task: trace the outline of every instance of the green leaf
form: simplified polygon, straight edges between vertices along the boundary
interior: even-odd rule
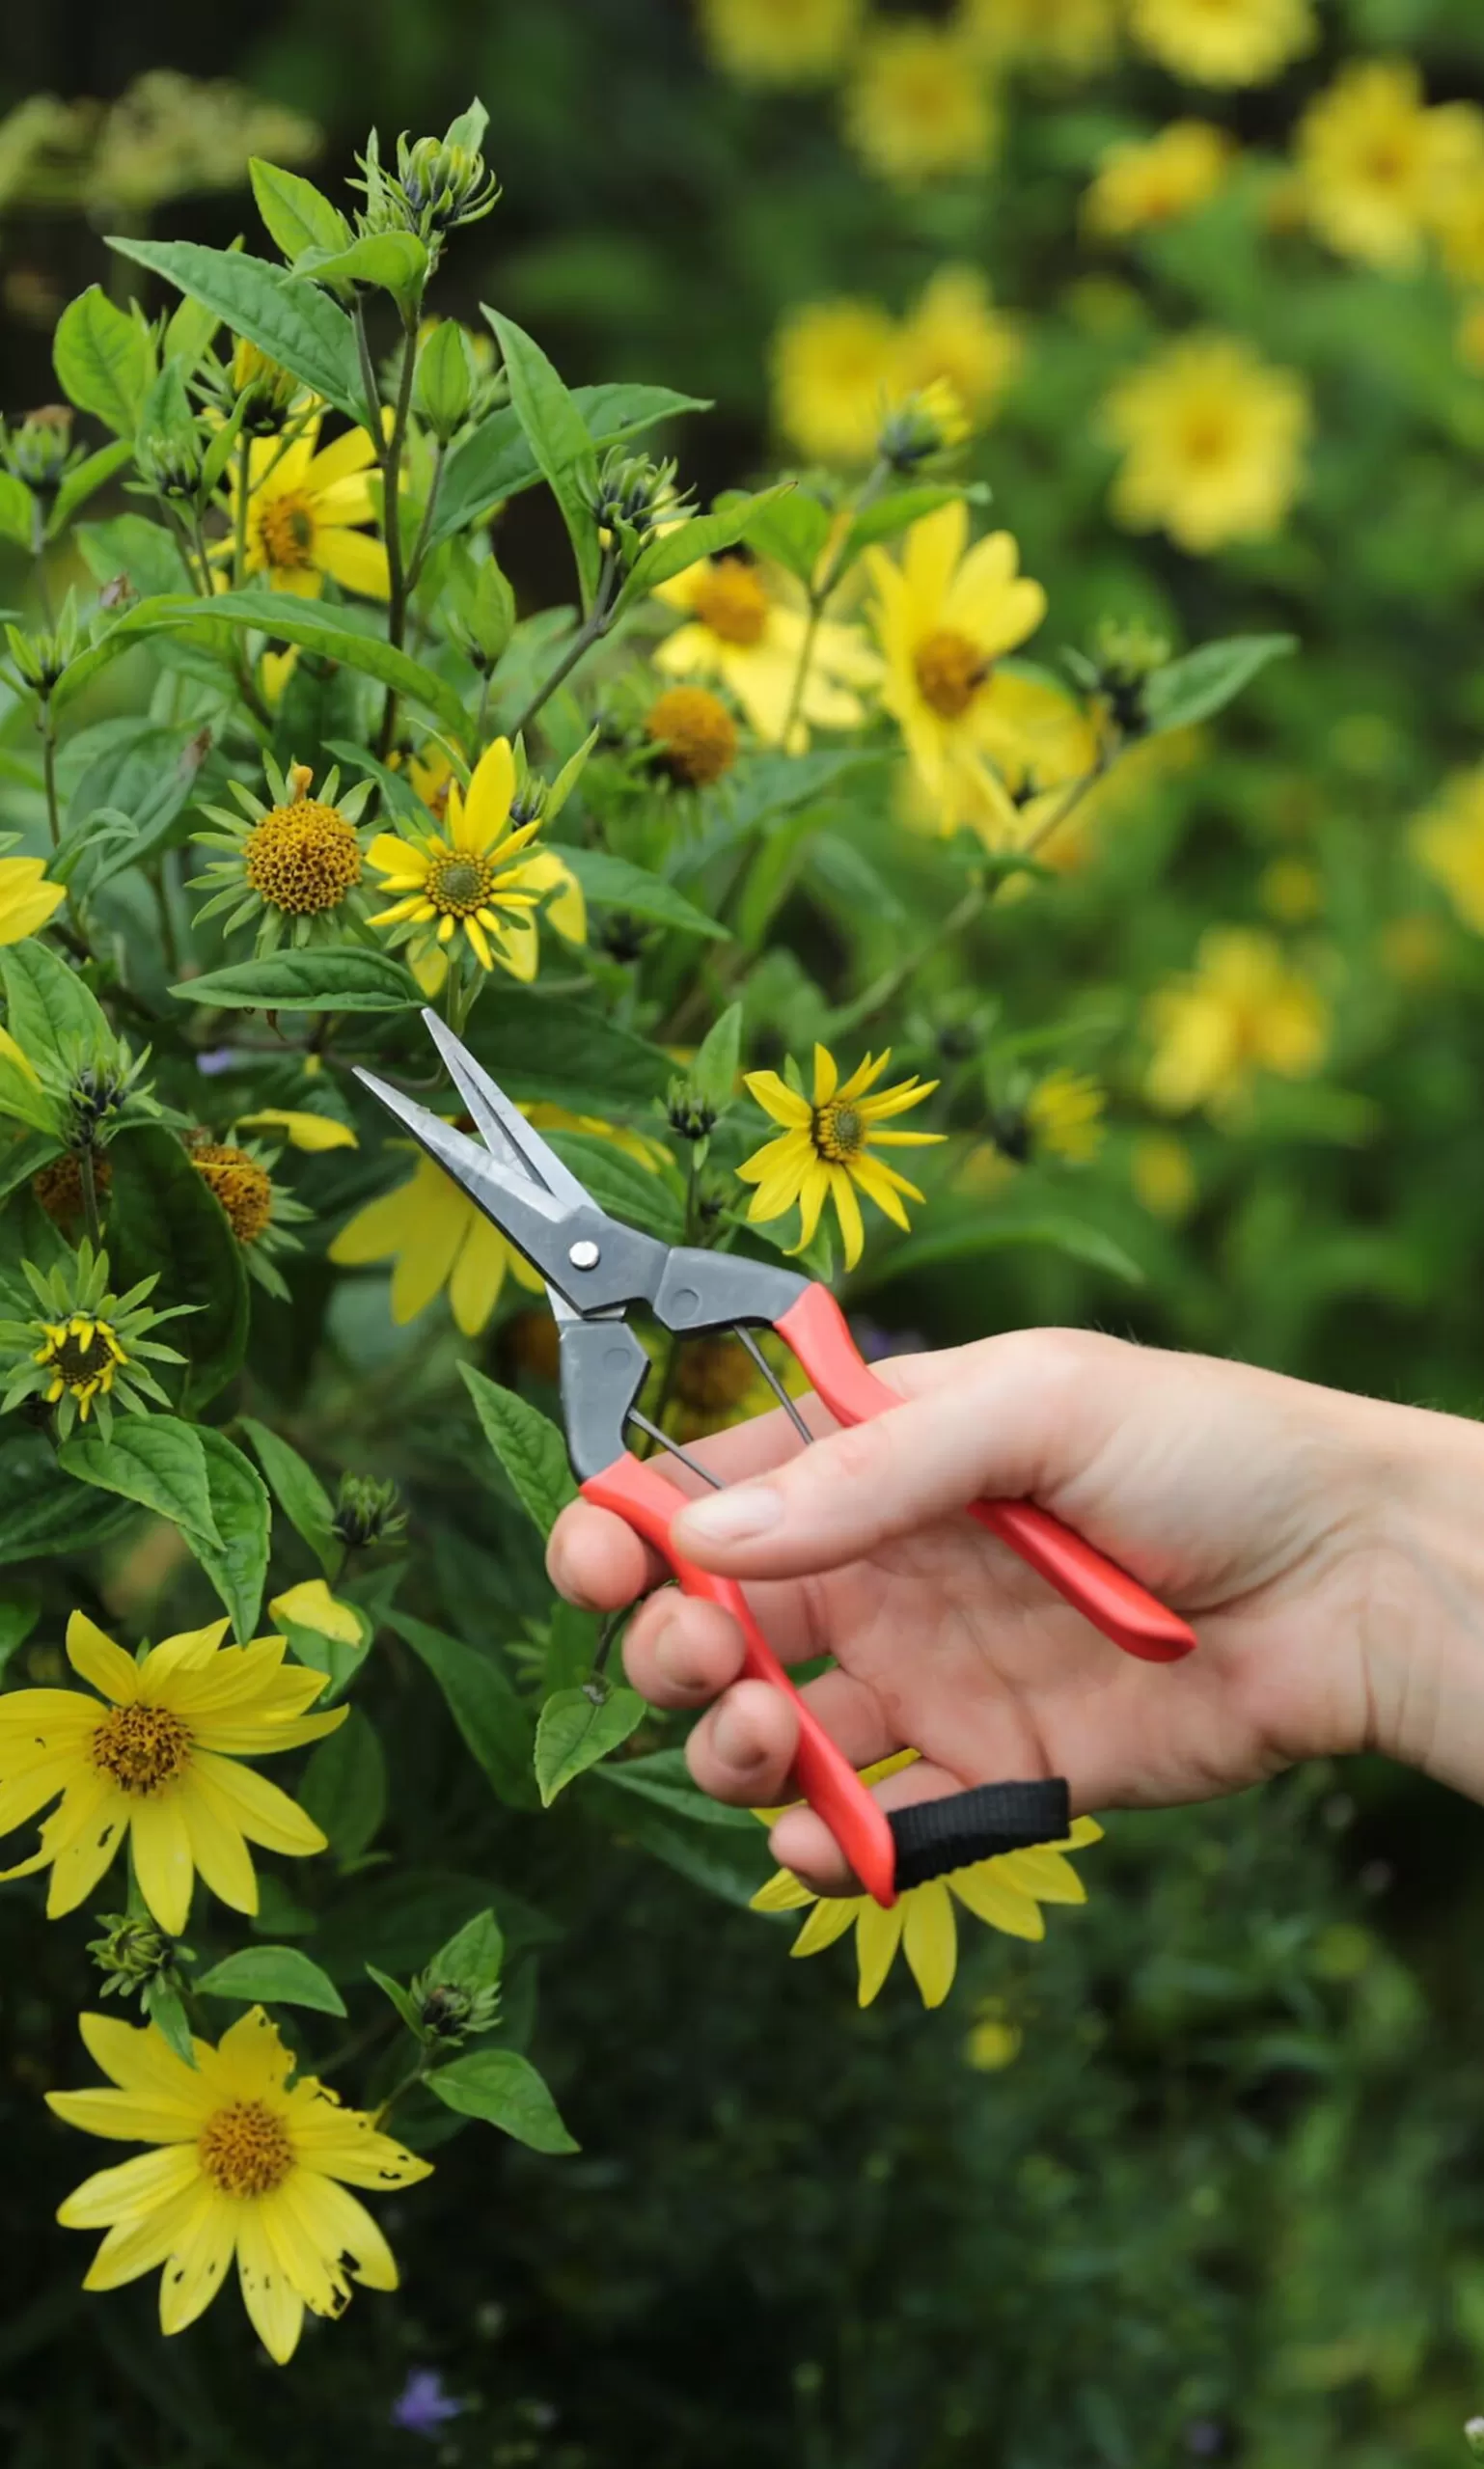
[[[651,1099],[663,1096],[675,1067],[667,1055],[590,1005],[563,996],[533,1001],[528,991],[491,987],[483,992],[467,1035],[472,1051],[516,1098],[548,1100],[575,1111],[611,1119],[625,1112],[648,1112]]]
[[[246,1434],[259,1458],[274,1495],[294,1528],[316,1555],[327,1579],[334,1579],[344,1556],[343,1547],[333,1530],[334,1507],[325,1490],[304,1459],[288,1441],[253,1417],[238,1416],[238,1427]]]
[[[494,1659],[395,1608],[388,1615],[388,1624],[418,1657],[435,1679],[463,1741],[501,1798],[511,1806],[534,1808],[537,1797],[530,1764],[535,1730],[530,1708],[516,1693]]]
[[[186,241],[158,241],[110,235],[108,244],[126,258],[164,277],[282,365],[317,395],[359,425],[366,419],[352,323],[344,312],[320,289],[295,283],[287,271],[244,252],[220,250]]]
[[[440,1981],[474,1990],[492,1986],[500,1978],[504,1958],[504,1937],[492,1909],[485,1909],[469,1920],[436,1952],[426,1968]]]
[[[198,1534],[222,1549],[213,1511],[206,1452],[200,1432],[175,1416],[156,1414],[116,1416],[112,1437],[106,1441],[95,1427],[77,1431],[58,1448],[58,1464],[74,1478],[135,1502],[183,1528],[189,1541]]]
[[[317,1705],[321,1711],[342,1696],[363,1669],[374,1633],[374,1624],[362,1605],[340,1599],[356,1617],[358,1635],[353,1645],[281,1612],[274,1614],[275,1628],[286,1637],[296,1660],[325,1675],[327,1686]]]
[[[345,607],[324,608],[288,593],[248,590],[219,594],[210,604],[210,618],[259,630],[271,638],[310,649],[322,658],[344,664],[396,690],[400,697],[426,709],[456,738],[462,740],[468,726],[462,703],[453,688],[418,661],[389,644],[382,633],[372,630],[380,622]]]
[[[475,1406],[483,1434],[515,1493],[542,1536],[548,1534],[562,1509],[576,1496],[563,1439],[555,1425],[532,1404],[493,1382],[465,1361],[457,1366]]]
[[[1153,673],[1145,686],[1144,706],[1150,733],[1159,733],[1195,725],[1222,710],[1274,659],[1289,655],[1299,647],[1296,636],[1284,635],[1242,636],[1211,642]]]
[[[106,1494],[81,1488],[58,1464],[51,1447],[40,1433],[19,1431],[0,1441],[0,1566],[14,1565],[37,1557],[59,1563],[65,1555],[88,1551],[115,1536],[131,1520],[131,1505]]]
[[[830,508],[807,487],[797,486],[769,504],[756,508],[748,523],[747,540],[758,554],[783,565],[807,586],[811,580],[835,520]]]
[[[563,845],[560,854],[581,885],[586,898],[594,905],[614,908],[690,933],[716,940],[728,940],[728,930],[705,915],[663,878],[602,850]]]
[[[208,1490],[219,1544],[194,1532],[188,1535],[193,1554],[210,1580],[230,1617],[237,1643],[248,1644],[257,1632],[269,1556],[270,1512],[267,1489],[251,1462],[217,1429],[201,1426],[197,1435],[206,1456]]]
[[[142,641],[163,633],[189,632],[199,641],[209,631],[209,620],[202,615],[204,604],[196,598],[174,593],[143,599],[119,618],[97,640],[69,662],[53,691],[51,704],[54,717],[67,707],[116,659],[138,646]]]
[[[46,538],[55,539],[65,533],[77,509],[131,459],[132,438],[122,437],[96,451],[75,466],[64,480],[52,506],[46,525]]]
[[[429,547],[461,531],[495,505],[536,485],[542,477],[515,410],[508,404],[489,414],[448,456],[429,539]],[[572,390],[571,397],[598,451],[625,441],[678,414],[710,408],[708,402],[661,387],[633,384],[611,384]]]
[[[630,1797],[616,1816],[616,1833],[665,1863],[690,1882],[743,1909],[773,1870],[762,1828],[749,1819],[750,1834],[691,1824],[642,1798]],[[623,1770],[624,1763],[599,1766],[595,1773],[599,1785],[614,1781]]]
[[[174,2053],[194,2070],[197,2064],[187,2012],[179,1992],[163,1978],[157,1977],[146,1985],[141,1996],[141,2011],[156,2028]]]
[[[79,409],[92,414],[117,434],[132,440],[142,403],[154,373],[154,353],[147,326],[109,300],[96,284],[65,309],[55,331],[53,353],[57,376],[65,393]]]
[[[99,1044],[112,1044],[106,1017],[78,974],[59,954],[33,937],[0,952],[0,980],[4,984],[8,1029],[28,1058],[38,1065],[74,1052],[79,1044],[90,1050]]]
[[[679,1821],[746,1834],[750,1840],[761,1841],[758,1823],[747,1809],[720,1803],[701,1791],[691,1776],[683,1750],[673,1749],[627,1760],[604,1769],[604,1778],[622,1790],[646,1799]]]
[[[793,483],[784,481],[756,495],[735,498],[723,508],[694,518],[659,535],[642,554],[626,580],[618,605],[622,608],[696,562],[714,556],[745,539],[754,516],[765,517],[791,492]]]
[[[263,225],[290,262],[306,249],[337,250],[344,246],[350,230],[342,212],[308,179],[255,156],[247,164],[255,198]]]
[[[692,1088],[706,1107],[717,1115],[723,1114],[735,1099],[740,1061],[744,1005],[736,1001],[722,1012],[703,1040],[691,1064],[688,1076]]]
[[[8,539],[29,553],[33,548],[36,502],[30,489],[23,481],[9,472],[0,471],[0,538]]]
[[[591,606],[601,565],[597,527],[585,492],[596,484],[596,452],[580,409],[540,346],[509,318],[486,307],[483,311],[499,341],[514,407],[533,454],[556,499],[571,540],[586,610]]]
[[[318,1742],[306,1765],[297,1793],[298,1801],[325,1835],[342,1864],[355,1860],[369,1847],[385,1820],[388,1792],[386,1765],[377,1730],[360,1709],[353,1709],[341,1728]]]
[[[980,498],[988,493],[959,487],[922,483],[878,499],[855,517],[845,540],[842,566],[850,564],[866,547],[885,541],[947,505],[967,498]]]
[[[234,964],[175,985],[170,991],[182,1001],[213,1008],[343,1012],[390,1012],[416,1006],[424,1001],[409,972],[388,954],[360,946],[289,948]]]
[[[329,1976],[302,1951],[289,1946],[261,1945],[238,1950],[197,1978],[193,1986],[202,1992],[244,2003],[290,2004],[344,2018],[347,2009]]]
[[[191,801],[209,744],[206,733],[145,722],[124,745],[111,747],[91,763],[71,795],[64,849],[74,853],[72,880],[91,896],[122,870],[141,863],[179,839],[175,825]],[[94,817],[106,807],[128,816],[132,831],[106,844],[92,845]]]
[[[309,247],[292,269],[294,279],[336,284],[367,284],[384,288],[400,301],[415,298],[426,282],[428,270],[428,255],[425,243],[410,232],[391,232],[363,235],[346,244],[332,248]]]
[[[406,2028],[426,2043],[429,2037],[423,2024],[419,2007],[403,1986],[374,1964],[368,1961],[364,1967],[368,1976],[383,1992],[393,2005]]]
[[[196,1308],[169,1326],[171,1341],[187,1358],[180,1390],[181,1406],[199,1412],[238,1372],[245,1349],[249,1317],[246,1276],[240,1248],[223,1210],[178,1138],[160,1126],[146,1125],[126,1131],[112,1142],[107,1236],[113,1276],[122,1289],[151,1274],[160,1276],[153,1302],[160,1307],[187,1303]],[[160,1370],[164,1385],[172,1386],[175,1376],[167,1365]]]
[[[137,592],[151,602],[164,600],[182,612],[189,610],[190,602],[183,598],[189,581],[179,543],[163,527],[141,514],[125,512],[103,521],[79,525],[74,538],[95,579],[103,585],[123,573]]]
[[[4,1672],[14,1655],[25,1643],[41,1615],[41,1596],[39,1588],[23,1585],[8,1587],[0,1594],[0,1676]]]
[[[680,1198],[669,1178],[650,1170],[613,1142],[593,1135],[554,1131],[542,1135],[566,1164],[578,1173],[596,1202],[610,1214],[667,1243],[677,1244],[684,1238],[684,1213]]]
[[[535,1743],[534,1766],[543,1806],[548,1807],[565,1786],[630,1736],[647,1712],[643,1698],[629,1688],[595,1681],[556,1692],[541,1708]]]
[[[530,2062],[512,2050],[488,2048],[468,2052],[425,2077],[427,2088],[448,2107],[463,2115],[490,2123],[535,2150],[550,2154],[572,2153],[580,2148],[564,2127],[547,2085]]]
[[[1145,1273],[1136,1260],[1100,1228],[1067,1217],[1048,1214],[1024,1220],[976,1218],[928,1233],[912,1236],[852,1276],[852,1294],[873,1290],[901,1276],[975,1259],[1007,1248],[1041,1245],[1136,1286],[1145,1282]]]

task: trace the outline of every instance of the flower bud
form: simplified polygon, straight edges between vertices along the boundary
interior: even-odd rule
[[[193,503],[201,486],[203,460],[198,437],[182,433],[155,432],[139,437],[135,452],[136,466],[144,482],[161,499]]]
[[[103,1935],[88,1943],[87,1950],[103,1978],[102,1996],[134,1994],[171,1969],[176,1952],[175,1943],[148,1917],[115,1913],[96,1915]]]
[[[492,2029],[498,2018],[501,1992],[497,1983],[481,1986],[442,1979],[430,1971],[413,1978],[408,1990],[423,2030],[438,2041],[454,2044]]]
[[[950,453],[969,437],[972,426],[957,390],[949,380],[938,377],[888,413],[877,438],[877,456],[898,474],[909,473]]]
[[[610,534],[618,546],[626,565],[633,565],[662,523],[679,520],[689,509],[689,499],[676,488],[677,463],[672,458],[659,463],[642,453],[630,454],[616,446],[605,453],[594,483],[586,492],[587,503],[600,531]]]
[[[400,1507],[397,1484],[348,1473],[342,1476],[333,1523],[333,1531],[347,1549],[370,1548],[395,1543],[405,1529],[406,1518]]]
[[[492,671],[508,646],[516,622],[514,592],[493,554],[478,565],[461,547],[456,552],[451,568],[448,598],[448,625],[453,640],[482,676]]]
[[[56,495],[71,456],[71,430],[73,415],[69,405],[46,405],[27,415],[9,432],[0,427],[0,461],[10,473],[44,499]]]
[[[1124,737],[1139,737],[1148,726],[1145,693],[1149,678],[1168,662],[1171,648],[1168,640],[1142,619],[1118,620],[1105,616],[1096,628],[1090,657],[1066,655],[1081,682],[1105,700],[1114,725]]]
[[[275,435],[285,425],[299,388],[299,380],[255,344],[240,337],[236,342],[230,366],[230,394],[234,402],[246,398],[242,427],[251,435]]]
[[[473,356],[462,329],[454,319],[444,319],[434,325],[418,351],[414,391],[414,405],[440,444],[446,445],[470,414],[477,376]]]
[[[666,1114],[671,1128],[682,1138],[697,1143],[709,1138],[717,1119],[715,1110],[700,1095],[687,1076],[676,1076],[671,1081],[667,1094]]]

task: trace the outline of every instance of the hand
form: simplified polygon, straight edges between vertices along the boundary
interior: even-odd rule
[[[921,1761],[879,1787],[889,1806],[1003,1777],[1065,1774],[1076,1810],[1182,1802],[1239,1790],[1305,1756],[1384,1746],[1484,1792],[1451,1758],[1440,1718],[1448,1692],[1415,1634],[1439,1635],[1449,1556],[1477,1524],[1484,1443],[1472,1425],[1340,1394],[1227,1362],[1146,1350],[1097,1334],[1047,1330],[876,1366],[905,1403],[868,1425],[837,1432],[816,1400],[806,1411],[823,1438],[805,1451],[781,1413],[721,1435],[693,1452],[729,1486],[680,1511],[673,1539],[688,1558],[741,1579],[781,1660],[836,1659],[804,1693],[857,1768],[912,1745]],[[578,1502],[557,1523],[548,1557],[554,1583],[573,1602],[611,1610],[656,1587],[628,1629],[624,1658],[632,1684],[660,1707],[709,1708],[687,1750],[695,1779],[720,1800],[756,1805],[785,1799],[798,1725],[789,1700],[764,1684],[740,1679],[741,1633],[727,1614],[661,1584],[668,1573],[619,1519]],[[1194,1623],[1201,1643],[1182,1663],[1156,1665],[1127,1658],[961,1510],[975,1497],[1031,1497],[1062,1519]],[[819,1892],[852,1891],[844,1860],[820,1819],[798,1807],[774,1828],[775,1855]]]

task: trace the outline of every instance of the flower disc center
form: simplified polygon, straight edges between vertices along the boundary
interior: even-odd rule
[[[261,548],[266,563],[281,569],[308,568],[313,562],[316,527],[314,511],[307,498],[287,494],[267,502],[258,514],[258,534]]]
[[[753,567],[737,557],[723,557],[712,562],[697,586],[693,604],[694,614],[699,622],[723,641],[748,649],[760,644],[768,624],[769,605],[765,590]]]
[[[928,634],[917,646],[913,663],[917,683],[924,701],[941,717],[951,721],[963,717],[989,676],[991,665],[978,644],[957,630],[941,629]]]
[[[202,2170],[222,2194],[237,2198],[261,2198],[277,2189],[294,2167],[294,2152],[288,2128],[282,2118],[261,2101],[239,2101],[215,2112],[203,2127],[197,2147]]]
[[[167,1709],[135,1704],[112,1709],[93,1734],[92,1754],[95,1765],[105,1770],[125,1793],[148,1796],[173,1780],[188,1763],[192,1737],[183,1722]]]
[[[259,1239],[268,1228],[272,1216],[273,1189],[271,1178],[265,1167],[245,1151],[233,1144],[200,1141],[191,1152],[191,1163],[206,1181],[225,1212],[239,1244],[248,1245]]]
[[[74,1316],[60,1331],[49,1338],[43,1359],[55,1370],[67,1387],[74,1391],[110,1385],[116,1364],[125,1359],[110,1325]]]
[[[492,887],[492,870],[483,859],[464,851],[452,851],[434,856],[429,863],[425,894],[432,905],[444,913],[461,917],[473,914],[488,901]]]
[[[248,832],[243,846],[245,880],[265,903],[291,915],[316,915],[335,908],[362,877],[362,851],[355,830],[338,809],[314,800],[301,799],[273,809]]]
[[[819,1155],[831,1164],[848,1164],[858,1157],[865,1144],[866,1123],[856,1107],[832,1102],[814,1109],[812,1122],[813,1143]]]

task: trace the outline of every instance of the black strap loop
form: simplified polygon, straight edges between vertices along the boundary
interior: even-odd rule
[[[986,1784],[954,1795],[911,1804],[887,1813],[896,1849],[896,1885],[899,1891],[1010,1851],[1064,1841],[1071,1828],[1068,1785],[1063,1778]]]

